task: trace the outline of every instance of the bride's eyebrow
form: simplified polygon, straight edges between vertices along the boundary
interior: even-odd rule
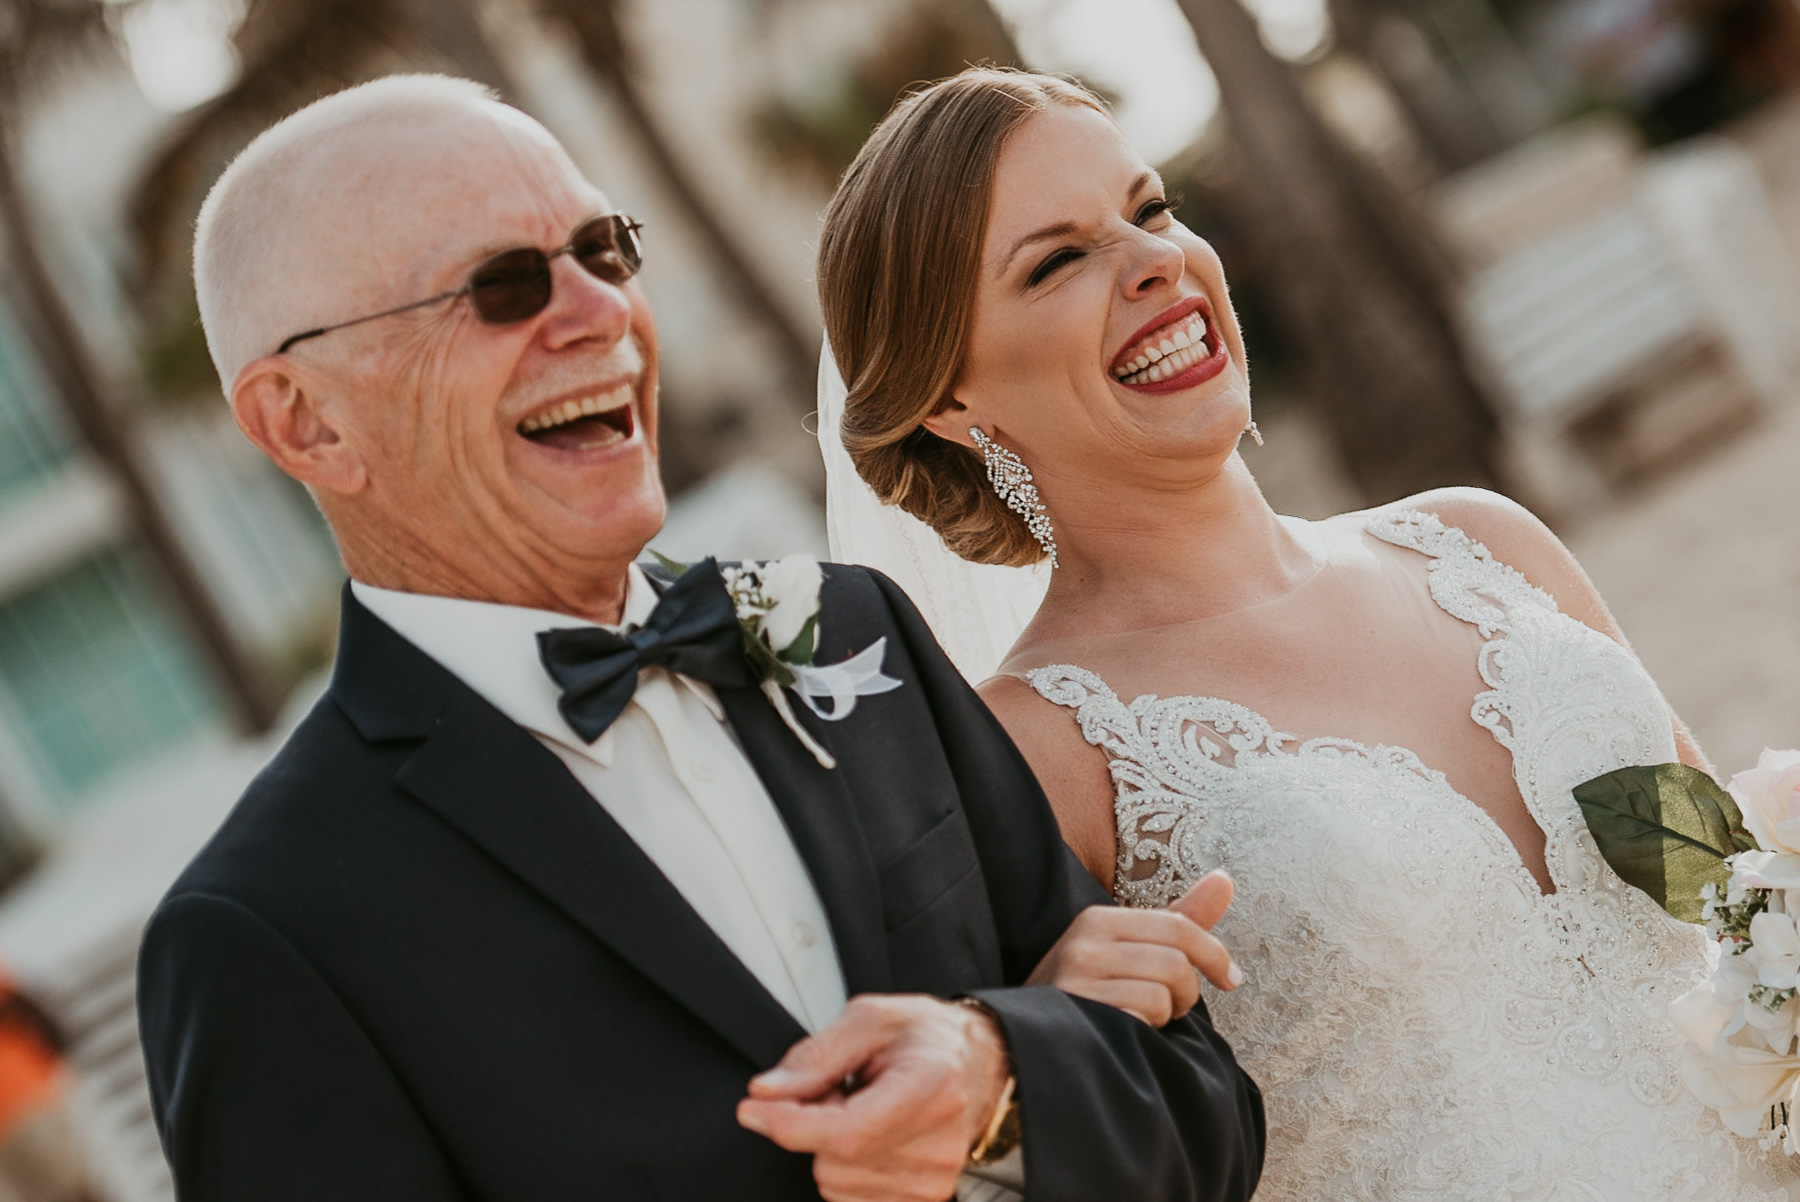
[[[1024,248],[1039,242],[1065,237],[1079,231],[1078,223],[1070,221],[1062,221],[1043,227],[1024,236],[1017,241],[999,265],[995,275],[1004,274],[1011,263]],[[1134,178],[1128,191],[1128,198],[1135,198],[1143,189],[1145,185],[1158,178],[1153,171],[1146,171]]]

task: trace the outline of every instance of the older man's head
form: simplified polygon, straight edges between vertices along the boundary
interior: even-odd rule
[[[484,322],[466,295],[351,325],[277,349],[294,334],[337,325],[465,287],[471,269],[498,252],[525,246],[553,252],[586,220],[613,210],[543,127],[464,80],[400,75],[329,96],[264,132],[224,173],[202,209],[195,246],[196,284],[207,341],[242,428],[281,468],[313,489],[354,577],[377,585],[611,618],[617,614],[626,565],[660,526],[665,509],[655,463],[656,338],[649,311],[635,282],[610,283],[565,254],[551,261],[552,293],[543,311],[507,325]]]

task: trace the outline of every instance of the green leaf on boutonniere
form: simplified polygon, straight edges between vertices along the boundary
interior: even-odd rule
[[[741,628],[746,655],[758,680],[774,680],[779,684],[785,686],[792,684],[795,679],[793,672],[758,634],[753,633],[749,626],[742,624]]]
[[[809,617],[799,633],[789,645],[780,652],[779,658],[788,664],[813,665],[817,650],[817,637],[819,617],[817,613]]]
[[[669,557],[652,548],[646,548],[647,552],[665,569],[675,574],[678,578],[686,573],[692,565],[685,564]]]
[[[1682,763],[1622,768],[1574,787],[1573,793],[1602,856],[1624,882],[1641,889],[1676,919],[1692,923],[1702,922],[1702,887],[1712,882],[1722,895],[1732,873],[1725,857],[1758,847],[1755,840],[1744,828],[1742,816],[1729,794],[1705,773]]]

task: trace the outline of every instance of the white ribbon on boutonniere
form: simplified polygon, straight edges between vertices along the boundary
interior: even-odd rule
[[[884,660],[886,640],[884,636],[860,652],[835,665],[791,665],[796,681],[794,689],[816,716],[828,721],[842,720],[853,711],[858,697],[881,694],[902,686],[903,681],[884,675],[881,667]],[[829,698],[832,704],[829,710],[819,705],[819,698]]]
[[[743,634],[746,654],[762,688],[791,732],[825,769],[835,769],[836,761],[799,721],[785,692],[791,688],[815,715],[826,721],[842,721],[854,711],[858,698],[880,694],[901,687],[903,682],[881,671],[886,649],[885,637],[836,664],[820,665],[814,661],[820,642],[822,569],[812,555],[794,554],[772,562],[749,562],[720,568],[720,574],[733,601]]]

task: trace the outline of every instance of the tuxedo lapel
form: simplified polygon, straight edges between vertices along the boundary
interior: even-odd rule
[[[705,923],[649,858],[550,751],[351,599],[346,598],[344,639],[333,692],[367,739],[424,737],[394,778],[400,788],[444,819],[729,1041],[760,1069],[774,1064],[805,1032]]]
[[[877,872],[841,770],[826,770],[805,750],[760,689],[722,689],[715,690],[746,754],[782,816],[828,915],[849,994],[886,991],[892,987],[885,923]],[[821,723],[808,723],[809,730],[829,750],[830,740]]]

